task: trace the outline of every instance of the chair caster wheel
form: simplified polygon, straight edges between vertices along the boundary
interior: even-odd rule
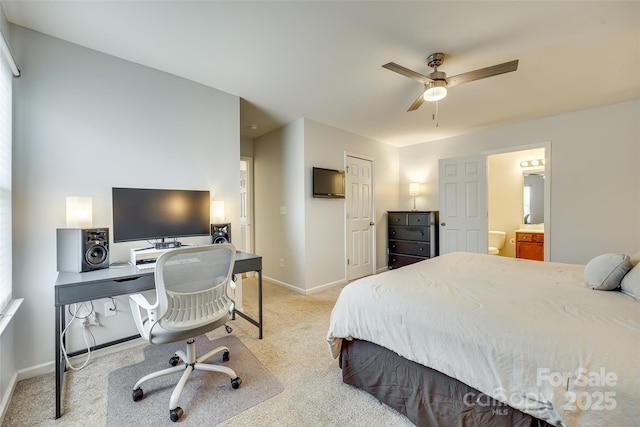
[[[229,351],[225,351],[223,354],[222,359],[223,362],[225,362],[229,361]]]
[[[238,389],[241,384],[242,384],[242,380],[238,377],[236,378],[231,380],[231,384],[233,389]]]
[[[178,356],[174,356],[170,358],[169,363],[172,366],[177,366],[180,361],[180,358]]]
[[[183,415],[183,411],[182,408],[178,407],[174,408],[176,409],[170,410],[170,417],[171,421],[175,422]]]
[[[142,399],[143,397],[143,390],[140,388],[138,388],[133,390],[132,395],[133,401],[136,402]]]

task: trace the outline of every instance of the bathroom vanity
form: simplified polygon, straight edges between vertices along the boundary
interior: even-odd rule
[[[544,231],[524,230],[516,230],[516,258],[544,261]]]

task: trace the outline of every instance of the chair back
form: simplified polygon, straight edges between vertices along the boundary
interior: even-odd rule
[[[155,279],[158,302],[158,323],[154,325],[170,331],[179,331],[196,329],[229,316],[233,309],[234,303],[228,292],[231,283],[236,251],[232,244],[212,244],[208,245],[178,248],[164,253],[157,259],[155,270]]]

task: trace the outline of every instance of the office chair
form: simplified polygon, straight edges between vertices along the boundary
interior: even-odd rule
[[[147,375],[136,382],[133,388],[133,401],[139,401],[144,396],[140,385],[150,379],[182,371],[184,371],[171,396],[169,405],[170,419],[175,422],[184,414],[178,404],[181,393],[191,373],[195,370],[202,370],[226,373],[231,379],[231,384],[234,389],[238,388],[242,381],[233,370],[228,367],[203,363],[219,352],[223,352],[223,362],[229,359],[229,348],[220,346],[200,357],[196,356],[194,337],[223,326],[230,330],[225,324],[233,311],[234,303],[228,293],[228,288],[235,288],[232,278],[235,255],[235,247],[231,244],[214,244],[209,245],[180,248],[163,253],[157,260],[155,268],[156,301],[153,305],[141,294],[130,295],[130,300],[133,316],[140,334],[152,344],[161,344],[183,340],[187,340],[186,353],[178,350],[169,361],[170,367]]]

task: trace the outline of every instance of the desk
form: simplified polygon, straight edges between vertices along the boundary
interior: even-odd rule
[[[121,268],[110,268],[81,273],[60,272],[55,283],[55,366],[56,388],[56,411],[55,418],[59,418],[62,414],[62,395],[65,366],[65,361],[62,357],[60,337],[65,320],[65,305],[120,295],[138,293],[142,291],[155,289],[154,270],[139,270],[133,266]],[[234,310],[234,318],[236,314],[258,327],[260,340],[263,336],[262,291],[262,257],[258,255],[237,251],[233,273],[238,274],[254,271],[258,272],[258,321],[254,320],[244,313]],[[100,345],[100,348],[123,342],[120,340]]]

